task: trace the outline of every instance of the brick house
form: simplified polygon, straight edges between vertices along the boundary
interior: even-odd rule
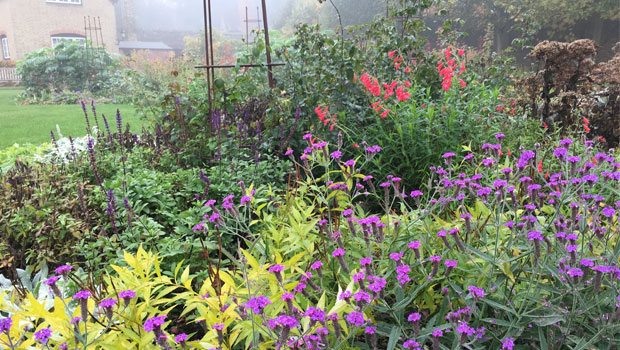
[[[27,53],[45,47],[52,47],[62,39],[73,40],[84,42],[87,37],[96,45],[95,38],[96,34],[100,45],[101,41],[108,52],[118,53],[117,29],[115,11],[115,4],[117,0],[0,0],[0,60],[19,60],[24,59]],[[97,27],[101,22],[101,31],[87,33],[84,28],[88,26],[88,16],[94,22],[97,17]],[[96,25],[91,23],[90,28]]]

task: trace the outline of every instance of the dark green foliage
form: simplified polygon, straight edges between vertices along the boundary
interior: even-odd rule
[[[48,92],[59,92],[63,90],[78,91],[88,91],[95,94],[103,89],[110,76],[110,70],[117,64],[107,52],[103,50],[85,48],[76,42],[63,41],[54,48],[45,48],[29,53],[26,59],[18,63],[18,71],[22,78],[22,83],[24,84],[26,97],[32,96],[36,97]]]

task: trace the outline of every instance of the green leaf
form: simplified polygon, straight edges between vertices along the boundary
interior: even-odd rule
[[[391,350],[395,349],[397,343],[400,337],[401,331],[399,326],[395,325],[396,326],[393,326],[389,336],[389,342],[388,340],[387,350]]]
[[[182,283],[188,279],[190,270],[188,265],[184,270],[181,276],[180,281]]]
[[[546,338],[543,332],[543,328],[538,328],[539,345],[541,350],[548,350],[548,346],[546,342]]]
[[[483,298],[482,300],[493,308],[497,309],[502,310],[513,315],[516,315],[516,311],[511,307],[510,308],[506,306],[493,301],[487,298]]]
[[[566,318],[562,315],[558,314],[550,314],[552,315],[548,315],[536,318],[532,322],[541,327],[547,326],[560,322],[564,322]]]

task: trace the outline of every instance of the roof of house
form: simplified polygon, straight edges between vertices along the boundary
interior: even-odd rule
[[[172,48],[162,42],[157,42],[135,41],[119,41],[119,49],[127,49],[150,50],[172,50]]]

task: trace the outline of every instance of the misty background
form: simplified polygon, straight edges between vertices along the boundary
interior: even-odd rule
[[[492,41],[494,51],[498,52],[514,44],[515,39],[526,36],[535,41],[547,40],[570,41],[581,38],[593,38],[601,48],[599,57],[605,57],[611,54],[611,47],[620,40],[620,0],[452,0],[441,4],[450,9],[448,15],[438,17],[430,13],[422,14],[430,28],[429,37],[449,17],[456,17],[462,20],[456,28],[468,34],[459,40],[473,47],[480,48],[484,42]],[[140,40],[164,42],[179,52],[185,49],[186,36],[200,38],[200,31],[204,29],[202,0],[134,0],[137,32]],[[335,9],[328,1],[308,0],[266,0],[270,30],[279,31],[275,35],[292,37],[297,23],[320,24],[325,29],[336,29],[339,23]],[[249,40],[253,41],[251,30],[262,29],[261,0],[211,0],[213,25],[218,35],[236,41],[246,37],[246,6],[248,14]],[[387,3],[393,5],[400,0],[333,0],[341,15],[344,27],[369,22],[377,16],[385,16]]]
[[[148,31],[174,31],[197,32],[203,29],[203,0],[134,0],[136,11],[136,23],[139,30]],[[322,4],[315,0],[267,0],[266,2],[270,29],[293,32],[295,23],[322,24],[328,27],[337,24],[337,14],[331,5],[327,3]],[[258,23],[257,19],[262,20],[261,0],[211,0],[213,27],[223,34],[229,36],[245,35],[245,22],[246,16],[245,9],[247,6],[250,31],[257,28]],[[387,0],[369,0],[341,1],[336,0],[335,4],[339,7],[345,26],[363,23],[372,20],[375,15],[385,12]]]

